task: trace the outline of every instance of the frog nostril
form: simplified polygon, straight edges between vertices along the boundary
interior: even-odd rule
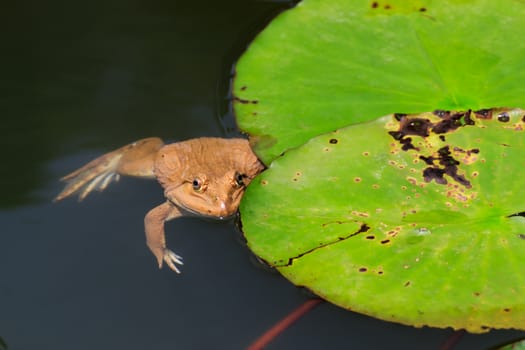
[[[215,205],[218,210],[218,216],[225,216],[228,212],[228,210],[227,199],[222,198],[219,196],[218,195],[215,199]]]

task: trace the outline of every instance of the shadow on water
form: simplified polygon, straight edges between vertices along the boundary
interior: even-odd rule
[[[0,38],[2,43],[0,93],[2,164],[0,176],[3,191],[0,201],[0,335],[12,349],[223,349],[242,349],[287,312],[308,298],[278,275],[255,269],[249,262],[250,253],[233,242],[238,240],[231,223],[185,219],[167,223],[168,245],[186,259],[180,276],[166,269],[159,271],[143,241],[143,214],[164,199],[157,183],[128,178],[108,188],[103,194],[95,193],[81,203],[71,199],[54,204],[50,201],[62,187],[56,179],[102,153],[146,136],[159,136],[171,141],[200,136],[230,136],[236,133],[228,108],[229,69],[246,44],[273,15],[290,6],[290,2],[253,0],[164,1],[112,0],[84,3],[53,0],[45,1],[6,2],[0,14]],[[270,348],[337,349],[354,345],[372,349],[400,343],[406,349],[436,348],[452,333],[448,330],[416,329],[379,321],[323,304],[275,342]],[[516,332],[494,332],[488,335],[466,337],[457,349],[478,349],[516,336]]]

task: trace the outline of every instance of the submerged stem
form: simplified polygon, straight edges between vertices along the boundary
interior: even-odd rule
[[[322,302],[323,300],[318,298],[314,298],[307,301],[294,310],[269,329],[261,336],[249,346],[248,346],[246,350],[259,350],[264,348],[271,342],[280,334],[306,313],[313,308]]]

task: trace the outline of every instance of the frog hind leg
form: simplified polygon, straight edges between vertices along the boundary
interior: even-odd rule
[[[120,175],[150,178],[154,178],[154,163],[157,153],[164,145],[163,141],[159,138],[153,137],[139,140],[103,155],[97,158],[75,171],[60,179],[67,183],[64,189],[56,196],[55,202],[77,193],[80,201],[94,190],[102,191],[113,181],[118,181]]]
[[[164,262],[176,273],[180,273],[180,271],[176,265],[176,264],[183,265],[182,257],[178,255],[166,247],[165,233],[164,226],[165,222],[169,220],[174,219],[183,215],[181,211],[174,205],[171,202],[168,201],[150,210],[145,217],[144,221],[147,245],[156,258],[160,270]]]

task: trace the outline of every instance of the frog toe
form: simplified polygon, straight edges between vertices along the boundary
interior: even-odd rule
[[[64,189],[56,196],[55,201],[58,201],[71,195],[78,193],[80,202],[90,193],[94,190],[103,190],[113,181],[117,181],[120,175],[115,171],[122,155],[118,154],[110,153],[94,160],[77,170],[63,177],[61,180],[67,183]]]
[[[165,249],[163,259],[166,264],[174,271],[179,274],[181,273],[177,266],[175,264],[183,265],[182,259],[183,258],[172,251],[168,249]],[[159,269],[161,266],[160,264]]]

